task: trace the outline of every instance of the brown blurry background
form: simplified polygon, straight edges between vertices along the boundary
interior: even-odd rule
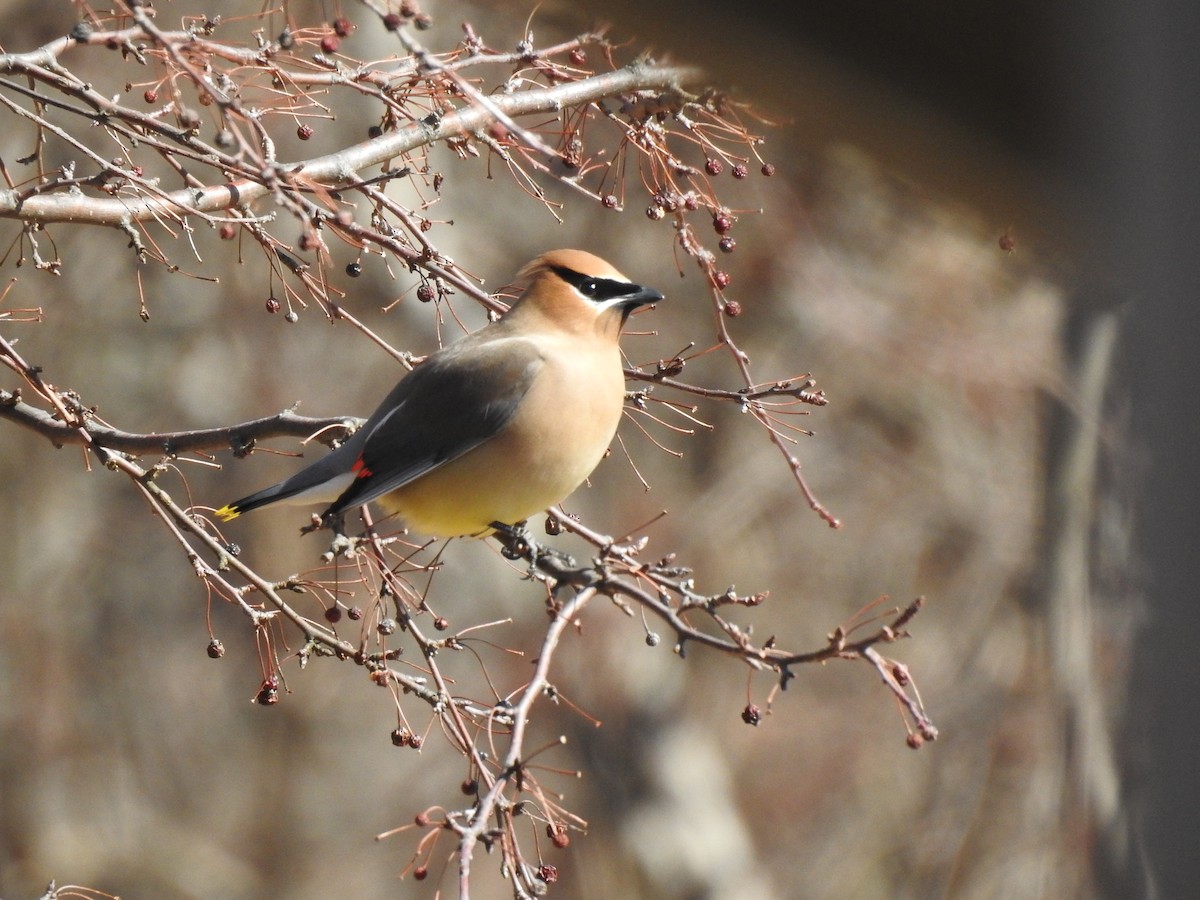
[[[585,636],[560,650],[556,683],[604,727],[557,710],[540,727],[570,741],[546,763],[584,772],[557,785],[592,829],[549,857],[563,875],[552,897],[803,898],[1182,896],[1193,877],[1179,852],[1196,799],[1193,616],[1196,484],[1172,475],[1196,428],[1195,399],[1181,409],[1164,387],[1196,372],[1185,342],[1194,333],[1193,281],[1195,172],[1181,166],[1186,102],[1172,87],[1188,23],[1144,13],[1125,21],[1104,2],[1073,18],[1070,4],[821,3],[543,3],[532,21],[539,44],[599,21],[662,58],[696,63],[773,122],[762,152],[779,173],[750,187],[763,216],[741,215],[729,267],[744,312],[734,331],[764,378],[813,372],[831,400],[798,450],[813,488],[847,526],[834,533],[807,510],[773,448],[742,416],[706,408],[716,431],[683,442],[680,462],[623,430],[654,489],[647,495],[616,455],[572,502],[597,527],[619,532],[669,508],[650,545],[696,565],[703,588],[773,591],[754,623],[789,646],[812,647],[874,596],[929,597],[911,640],[887,649],[910,666],[943,737],[914,754],[890,698],[863,664],[804,668],[757,730],[739,721],[747,690],[743,667],[694,649],[682,662],[611,608],[593,605]],[[429,897],[434,886],[396,881],[413,841],[370,839],[432,802],[453,802],[463,765],[434,739],[420,755],[390,746],[388,702],[347,665],[289,672],[290,694],[274,709],[252,705],[259,671],[241,619],[220,603],[211,612],[227,657],[207,659],[204,594],[175,547],[124,481],[7,424],[0,428],[0,898],[37,897],[51,877],[131,897]],[[6,307],[43,305],[48,324],[4,327],[56,385],[77,387],[119,427],[147,431],[229,424],[302,402],[306,414],[366,414],[397,375],[392,363],[310,311],[294,326],[236,311],[262,305],[264,287],[211,242],[201,246],[220,286],[145,273],[152,320],[142,324],[121,235],[58,228],[62,278],[23,271]],[[481,167],[450,164],[437,244],[498,288],[529,255],[553,246],[586,245],[669,297],[652,315],[655,336],[625,339],[635,363],[711,340],[710,310],[697,275],[676,276],[667,224],[570,207],[560,226],[503,178],[485,182]],[[457,543],[436,586],[457,617],[541,619],[540,597],[482,547]],[[314,564],[315,543],[295,538],[295,511],[250,517],[235,535],[253,563],[281,575]],[[450,46],[464,18],[496,46],[518,41],[531,5],[430,4],[429,47]],[[294,463],[258,457],[187,475],[195,501],[216,505],[290,471]],[[71,27],[70,4],[0,3],[0,40],[7,51],[31,49]],[[426,311],[410,303],[372,322],[404,347],[432,340]],[[353,285],[366,315],[403,290],[374,265]],[[478,897],[506,896],[482,854]],[[5,160],[28,153],[29,134],[0,134]],[[0,221],[5,246],[17,225]]]

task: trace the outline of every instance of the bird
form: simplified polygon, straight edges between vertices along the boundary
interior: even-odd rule
[[[608,450],[624,410],[625,384],[618,339],[632,311],[664,300],[660,291],[634,283],[601,258],[582,250],[562,249],[541,254],[521,269],[518,277],[528,288],[499,319],[435,352],[403,377],[361,427],[338,448],[279,483],[217,509],[214,515],[226,521],[273,502],[329,503],[319,521],[341,533],[342,516],[349,509],[375,501],[412,530],[433,537],[478,536],[520,527],[528,518],[561,502],[587,478]]]

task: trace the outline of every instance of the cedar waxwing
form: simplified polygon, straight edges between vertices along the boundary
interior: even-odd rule
[[[321,516],[324,524],[336,524],[347,509],[374,500],[419,533],[442,537],[488,533],[496,523],[512,526],[564,499],[586,479],[607,451],[622,414],[625,387],[618,341],[626,319],[635,308],[662,300],[660,292],[633,283],[602,259],[579,250],[554,250],[535,259],[518,274],[529,283],[524,295],[497,321],[436,352],[405,376],[364,424],[342,446],[282,482],[216,510],[224,521],[271,502],[332,502]]]

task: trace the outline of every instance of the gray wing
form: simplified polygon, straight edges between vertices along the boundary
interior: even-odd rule
[[[433,355],[397,385],[359,432],[362,436],[361,451],[352,463],[357,478],[326,511],[333,515],[380,497],[465,454],[500,432],[511,420],[543,365],[541,354],[529,340],[504,337],[483,342],[464,340]]]

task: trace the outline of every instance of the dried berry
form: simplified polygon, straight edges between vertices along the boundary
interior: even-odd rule
[[[404,19],[401,15],[394,12],[390,12],[383,16],[383,22],[386,29],[390,31],[397,31],[404,23]]]
[[[267,312],[272,314],[276,313],[280,310],[281,306],[280,302],[273,295],[266,300],[265,305]]]
[[[718,245],[720,250],[725,253],[732,253],[736,247],[736,242],[732,237],[726,236],[721,238]]]
[[[420,302],[427,303],[432,301],[435,296],[435,289],[427,282],[418,286],[417,291],[417,297]]]
[[[324,610],[324,616],[325,620],[332,624],[336,624],[342,618],[342,612],[341,608],[335,605]]]
[[[727,300],[722,308],[725,315],[731,318],[736,318],[742,314],[742,306],[737,300]]]
[[[362,274],[362,264],[356,261],[348,264],[345,269],[346,273],[349,277],[356,278]]]
[[[157,91],[152,88],[145,90],[143,97],[144,101],[148,104],[152,104],[156,103],[158,98]]]
[[[762,175],[769,177],[774,175],[776,171],[776,167],[770,163],[764,163],[761,168]]]
[[[732,216],[726,212],[721,212],[713,215],[713,227],[716,232],[723,235],[730,231],[734,223]]]
[[[309,140],[314,135],[314,129],[308,123],[302,123],[297,128],[297,136],[300,140],[305,141]]]
[[[274,676],[268,676],[263,682],[256,697],[256,702],[260,705],[268,706],[277,704],[279,700],[278,679]]]
[[[294,46],[295,40],[294,36],[290,28],[285,27],[278,36],[277,40],[281,48],[286,50],[290,49]]]
[[[335,32],[339,37],[344,38],[348,37],[355,29],[355,25],[348,19],[344,17],[338,17],[332,22],[332,26]]]
[[[581,66],[585,63],[587,58],[585,51],[581,48],[574,48],[569,55],[570,62],[576,66]]]
[[[615,209],[618,205],[618,198],[613,194],[606,194],[602,199],[602,205],[607,209]]]
[[[731,276],[726,272],[722,270],[719,270],[713,273],[713,283],[720,289],[724,289],[731,283]]]
[[[220,239],[225,240],[232,240],[236,235],[236,228],[232,223],[227,222],[220,224],[218,231]]]
[[[335,35],[326,35],[321,38],[320,45],[322,51],[329,54],[336,53],[340,46],[340,39]]]
[[[705,171],[711,176],[716,176],[720,174],[723,169],[722,163],[719,159],[713,158],[707,158],[705,162]]]
[[[737,179],[745,179],[748,175],[748,169],[746,165],[738,163],[733,167],[732,172],[733,177]]]
[[[210,658],[215,659],[221,658],[224,654],[225,651],[222,642],[214,638],[209,643],[207,647],[207,653]]]
[[[747,704],[741,715],[743,722],[750,725],[756,726],[760,723],[762,716],[761,710],[754,704]]]

